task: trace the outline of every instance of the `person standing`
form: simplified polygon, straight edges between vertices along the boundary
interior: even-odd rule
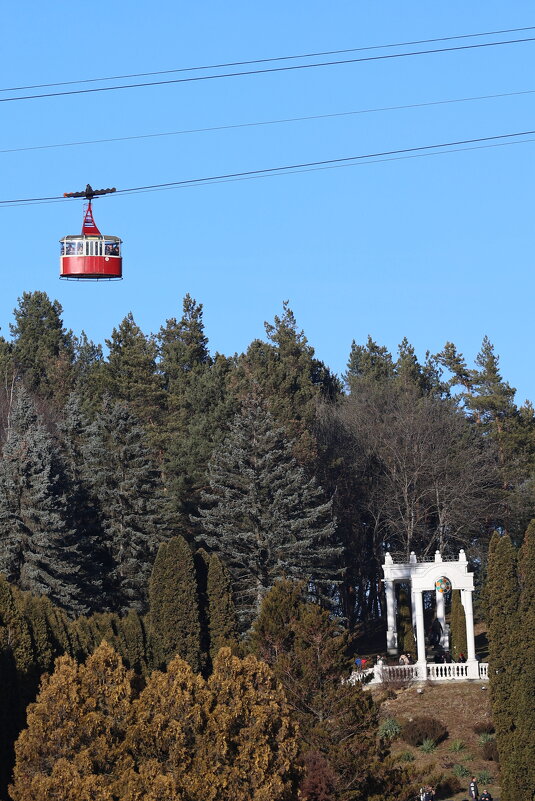
[[[469,798],[474,800],[479,801],[479,793],[476,778],[477,777],[473,776],[468,788],[469,794]]]

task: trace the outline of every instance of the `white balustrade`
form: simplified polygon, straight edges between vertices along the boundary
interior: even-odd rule
[[[425,663],[425,677],[422,673],[422,665],[417,664],[407,665],[376,665],[372,668],[360,671],[354,671],[348,681],[353,684],[360,682],[375,684],[386,682],[404,682],[408,683],[418,681],[465,681],[474,678],[468,663]],[[488,681],[488,663],[478,663],[478,671],[477,680]]]

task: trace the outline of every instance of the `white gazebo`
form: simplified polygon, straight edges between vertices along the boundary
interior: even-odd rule
[[[396,602],[395,583],[405,583],[410,585],[412,617],[417,649],[417,663],[413,665],[388,666],[379,664],[373,668],[375,683],[385,680],[445,680],[450,679],[465,680],[469,679],[486,680],[488,675],[488,665],[480,663],[476,660],[472,596],[474,588],[473,574],[468,572],[468,564],[464,550],[460,550],[458,559],[444,560],[437,550],[433,561],[419,561],[413,551],[408,562],[394,562],[390,552],[386,554],[383,568],[387,610],[387,651],[389,655],[398,655],[398,642],[396,620]],[[423,592],[434,592],[436,601],[436,617],[441,626],[440,645],[444,650],[449,650],[449,628],[446,622],[444,590],[460,590],[465,615],[467,648],[466,662],[437,664],[427,662],[425,637]]]

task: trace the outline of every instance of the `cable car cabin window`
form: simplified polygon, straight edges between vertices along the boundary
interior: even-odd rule
[[[105,244],[105,256],[120,256],[120,252],[119,243],[115,242],[111,242],[107,241]]]

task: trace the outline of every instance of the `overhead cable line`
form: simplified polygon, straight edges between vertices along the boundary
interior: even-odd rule
[[[451,148],[447,150],[439,150],[378,158],[372,157],[351,163],[339,164],[329,164],[322,166],[282,171],[268,174],[256,174],[218,179],[205,184],[200,184],[185,186],[167,186],[163,188],[151,188],[135,191],[125,191],[124,195],[167,191],[179,188],[195,188],[195,186],[212,185],[250,180],[264,179],[311,172],[362,166],[410,159],[434,157],[440,155],[511,146],[528,143],[535,142],[535,136],[530,138]],[[59,196],[55,198],[30,201],[26,202],[24,206],[58,203],[63,202],[64,196]],[[20,207],[20,203],[15,202],[11,203],[7,202],[2,208]]]
[[[210,132],[284,124],[288,123],[336,118],[358,115],[400,110],[406,110],[443,105],[533,94],[535,94],[535,89],[467,97],[392,106],[388,106],[306,116],[276,119],[197,128],[185,129],[174,131],[90,140],[13,148],[0,149],[0,154],[89,145],[147,139]]]
[[[115,192],[113,197],[144,191],[208,184],[230,179],[237,179],[249,177],[259,177],[276,173],[283,174],[292,171],[348,164],[364,160],[406,154],[430,152],[446,148],[452,148],[467,145],[475,145],[490,142],[501,142],[524,136],[535,136],[535,130],[518,132],[435,144],[370,153],[346,157],[285,165],[274,167],[231,173],[215,175],[170,182],[120,189]],[[0,200],[0,206],[15,205],[22,205],[31,203],[64,200],[71,200],[62,196],[52,196],[21,199]]]
[[[43,98],[56,97],[122,90],[152,86],[158,86],[247,76],[274,73],[279,73],[307,69],[376,61],[452,52],[463,51],[523,43],[529,43],[535,41],[535,37],[464,45],[447,48],[442,48],[363,57],[323,62],[275,67],[270,68],[190,77],[112,86],[54,92],[5,98],[0,98],[0,103],[12,102]]]
[[[217,69],[256,64],[311,58],[350,53],[418,45],[495,35],[502,35],[510,33],[517,33],[535,30],[535,26],[529,26],[520,28],[506,29],[410,41],[325,51],[289,55],[250,60],[238,61],[147,72],[117,75],[50,83],[28,85],[5,88],[0,88],[0,92],[21,91],[32,89],[53,87],[133,78],[213,69]]]

